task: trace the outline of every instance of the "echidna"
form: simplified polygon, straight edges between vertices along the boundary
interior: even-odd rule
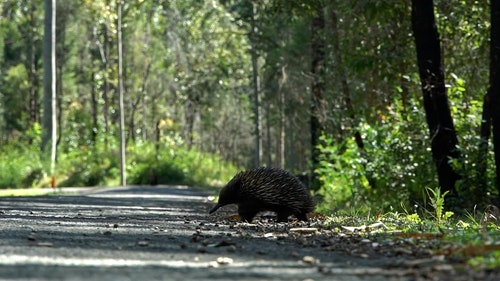
[[[250,223],[257,213],[263,211],[272,211],[276,213],[278,222],[282,222],[286,221],[290,215],[294,215],[297,219],[304,221],[308,221],[307,214],[315,209],[315,205],[311,196],[308,190],[301,181],[288,171],[277,168],[260,167],[256,169],[240,172],[234,176],[220,192],[218,203],[210,210],[210,214],[214,212],[221,207],[230,204],[234,204],[238,205],[238,213],[241,218]]]

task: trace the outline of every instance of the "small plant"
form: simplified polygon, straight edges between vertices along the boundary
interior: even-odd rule
[[[426,189],[430,202],[431,205],[434,209],[436,222],[438,226],[442,226],[442,223],[452,216],[453,212],[448,211],[444,213],[444,202],[445,196],[450,192],[448,191],[441,193],[440,187],[434,188],[436,189],[426,188]]]
[[[407,219],[409,223],[415,224],[419,224],[423,222],[422,221],[418,214],[416,213],[412,214],[410,214],[406,216],[406,220]]]

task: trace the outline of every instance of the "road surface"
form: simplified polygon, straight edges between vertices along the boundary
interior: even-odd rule
[[[163,186],[159,187],[140,187],[93,189],[72,195],[59,195],[32,197],[0,197],[0,280],[221,280],[439,280],[453,275],[453,280],[494,280],[499,276],[485,272],[463,275],[460,268],[431,256],[408,255],[365,253],[356,254],[356,247],[370,242],[341,236],[329,232],[320,239],[310,232],[311,225],[277,224],[271,219],[263,218],[255,224],[248,224],[231,221],[231,207],[209,216],[208,211],[213,205],[206,193],[182,186]],[[346,254],[346,243],[352,243],[354,251]]]

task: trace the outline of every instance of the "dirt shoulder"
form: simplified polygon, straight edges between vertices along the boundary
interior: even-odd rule
[[[461,262],[437,255],[432,250],[410,242],[392,243],[385,244],[374,240],[323,229],[314,220],[306,224],[283,223],[278,225],[271,219],[261,218],[254,224],[239,223],[228,219],[234,209],[226,208],[211,216],[207,214],[213,203],[208,200],[208,194],[185,187],[137,187],[94,190],[76,195],[62,195],[31,197],[0,197],[0,279],[5,280],[239,280],[444,280],[500,280],[500,271],[473,270]]]

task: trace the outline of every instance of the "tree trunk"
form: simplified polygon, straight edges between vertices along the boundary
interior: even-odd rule
[[[147,121],[148,112],[147,103],[148,98],[147,95],[147,88],[149,75],[152,63],[149,61],[143,73],[141,88],[141,99],[142,109],[141,107],[142,113],[142,125],[141,136],[143,141],[147,141],[147,130],[148,132]]]
[[[478,199],[485,198],[487,193],[488,186],[486,174],[487,170],[487,157],[488,151],[489,141],[491,134],[491,128],[492,124],[491,115],[491,88],[489,88],[483,99],[483,110],[481,120],[480,133],[480,137],[478,150],[478,154],[476,176],[478,183],[478,187],[476,191],[477,192],[473,192],[473,198],[471,198],[474,202],[478,202]],[[490,83],[491,86],[491,80]]]
[[[142,97],[143,96],[138,96],[140,97],[136,97],[135,101],[133,102],[129,111],[127,115],[129,116],[128,129],[130,133],[128,136],[126,143],[128,143],[128,142],[129,137],[132,141],[132,143],[136,143],[136,137],[135,130],[136,132],[135,125],[135,115],[139,108],[139,104],[141,103]]]
[[[194,125],[196,117],[198,113],[199,106],[201,97],[199,93],[188,93],[188,99],[186,100],[184,113],[185,119],[184,138],[188,147],[191,148],[194,142]]]
[[[29,23],[30,29],[28,36],[30,44],[29,49],[29,60],[27,69],[29,69],[28,73],[30,82],[29,89],[29,96],[28,113],[30,117],[30,123],[39,122],[39,106],[38,95],[39,85],[37,63],[37,45],[36,38],[37,38],[35,29],[36,29],[37,22],[35,18],[36,10],[35,2],[33,0],[30,5],[29,12]]]
[[[495,157],[496,171],[496,187],[499,193],[497,200],[498,200],[497,204],[500,204],[500,109],[500,35],[500,1],[490,1],[491,17],[491,28],[490,57],[490,87],[489,92],[491,100],[491,113],[493,129],[493,141]]]
[[[44,105],[43,122],[43,131],[41,149],[43,154],[45,152],[49,141],[51,144],[51,151],[50,158],[51,162],[50,169],[50,173],[53,177],[56,157],[57,132],[56,127],[57,123],[56,104],[56,58],[55,54],[56,42],[55,38],[56,36],[55,29],[56,5],[55,0],[45,0],[45,10],[43,52],[43,59],[44,77],[43,81],[44,97],[43,107]]]
[[[460,153],[457,147],[458,143],[457,137],[450,111],[445,85],[441,56],[440,41],[434,17],[433,0],[412,0],[412,27],[415,40],[419,72],[421,81],[426,119],[429,129],[430,134],[433,159],[437,168],[439,182],[442,192],[450,191],[450,195],[456,196],[455,184],[460,177],[450,164],[450,160],[456,160],[460,159]]]
[[[266,154],[265,152],[266,157],[265,162],[266,160],[266,166],[274,166],[273,163],[273,157],[272,139],[272,137],[273,139],[271,127],[272,129],[271,122],[272,124],[271,118],[272,120],[270,104],[268,101],[264,106],[265,112],[264,110],[265,118],[265,128],[266,132],[265,136]]]
[[[104,50],[103,72],[104,86],[102,96],[103,102],[103,106],[102,110],[104,125],[104,144],[106,151],[108,148],[108,139],[110,131],[109,125],[110,121],[109,111],[110,103],[110,98],[109,100],[110,92],[110,70],[109,72],[110,66],[111,40],[110,31],[111,33],[110,24],[107,20],[104,26],[104,42],[103,46]],[[105,2],[107,7],[109,7],[110,1],[106,0]]]
[[[94,145],[95,145],[97,137],[98,131],[98,103],[97,90],[96,92],[97,87],[92,85],[91,89],[91,98],[92,120],[92,131],[91,138]],[[90,77],[91,75],[91,84],[96,86],[96,83],[95,78],[96,74],[94,70],[94,67],[92,67]]]
[[[257,7],[253,0],[252,3],[252,9],[251,26],[250,37],[251,47],[252,73],[253,83],[254,105],[255,144],[255,166],[259,168],[262,164],[262,159],[263,155],[262,150],[263,143],[262,141],[262,137],[261,98],[260,80],[258,66],[258,56],[256,48],[256,44],[257,40],[256,35],[257,30],[255,17],[257,13]]]
[[[286,168],[285,148],[286,142],[286,125],[287,123],[285,111],[286,105],[286,100],[284,88],[285,83],[287,82],[286,65],[281,67],[281,77],[279,80],[279,86],[278,90],[279,100],[279,140],[278,144],[279,148],[279,167]]]
[[[118,80],[119,102],[120,118],[119,122],[120,136],[120,186],[126,186],[126,162],[125,131],[124,104],[124,92],[123,69],[123,58],[122,25],[122,4],[121,0],[118,1],[117,10],[118,17],[117,20],[117,33],[118,41],[117,39],[118,59]]]
[[[319,149],[317,148],[323,128],[320,117],[324,112],[324,96],[325,84],[323,74],[324,74],[325,54],[325,41],[324,37],[325,25],[325,21],[323,7],[321,6],[317,8],[315,17],[312,19],[311,34],[311,58],[311,72],[312,76],[311,97],[310,120],[311,144],[311,160],[312,170],[311,174],[310,187],[315,190],[319,188],[319,181],[314,172],[319,163]]]

